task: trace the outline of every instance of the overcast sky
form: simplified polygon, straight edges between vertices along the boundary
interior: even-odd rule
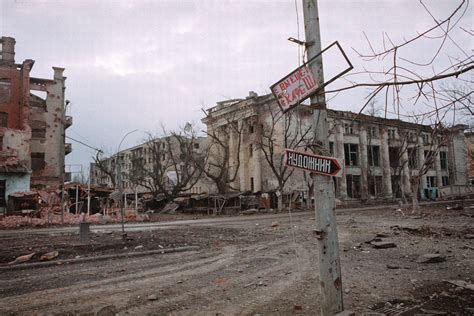
[[[169,129],[176,129],[188,122],[199,123],[202,116],[201,108],[210,108],[218,101],[230,98],[244,98],[251,90],[261,94],[269,93],[269,86],[298,66],[298,46],[288,41],[289,36],[304,39],[303,16],[300,0],[296,11],[294,0],[186,1],[116,1],[0,0],[0,35],[16,37],[16,62],[29,58],[36,61],[31,76],[53,78],[52,66],[64,67],[67,78],[66,98],[71,101],[69,114],[73,116],[74,124],[67,131],[67,135],[110,153],[115,152],[120,141],[128,131],[140,130],[128,136],[121,148],[130,147],[145,138],[145,132],[159,133],[161,123]],[[349,0],[321,0],[319,4],[322,42],[323,47],[338,39],[358,68],[361,64],[351,47],[367,53],[369,49],[363,31],[370,38],[374,46],[382,47],[382,31],[388,33],[393,42],[399,42],[434,24],[432,19],[416,0],[359,1]],[[340,95],[329,102],[329,108],[358,111],[363,103],[364,90]],[[436,17],[444,18],[459,4],[460,0],[434,0],[425,2]],[[95,152],[72,141],[74,150],[67,158],[67,164],[87,164]],[[405,55],[420,60],[431,55],[435,47],[425,44],[404,50]],[[344,66],[329,56],[324,61],[325,72],[332,73]],[[473,31],[473,11],[471,5],[460,26]],[[471,36],[467,43],[463,43],[471,55],[473,46]],[[453,47],[452,56],[462,54]],[[301,23],[298,29],[297,15]],[[436,67],[444,67],[441,61]]]

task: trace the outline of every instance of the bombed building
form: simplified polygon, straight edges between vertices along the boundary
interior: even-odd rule
[[[471,193],[472,187],[468,186],[467,163],[464,135],[465,126],[461,125],[447,128],[416,124],[395,119],[388,119],[343,111],[327,110],[330,130],[329,139],[329,148],[324,149],[327,156],[337,157],[344,166],[342,176],[334,179],[337,198],[343,201],[379,199],[393,199],[412,196],[412,185],[418,186],[417,194],[424,199]],[[291,171],[284,164],[284,148],[300,151],[308,150],[312,133],[313,116],[310,108],[303,105],[283,116],[272,94],[260,96],[252,92],[244,99],[236,99],[220,102],[214,107],[207,110],[207,115],[202,121],[207,125],[208,133],[221,135],[218,139],[228,144],[229,158],[229,173],[237,172],[230,186],[239,191],[288,193],[296,191],[309,191],[310,177],[303,171],[297,170]]]
[[[71,150],[70,144],[65,144],[65,129],[72,124],[72,118],[65,116],[65,78],[63,74],[64,68],[53,67],[53,79],[34,78],[30,76],[35,60],[28,59],[19,64],[15,62],[15,39],[10,37],[1,37],[0,42],[0,206],[1,211],[5,211],[8,197],[11,193],[28,191],[32,188],[39,188],[49,190],[57,190],[63,181],[64,173],[64,158]]]

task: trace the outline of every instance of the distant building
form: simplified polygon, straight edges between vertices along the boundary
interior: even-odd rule
[[[433,152],[437,153],[427,173],[421,177],[419,195],[423,198],[437,196],[447,196],[473,190],[467,184],[466,156],[464,138],[464,126],[460,125],[435,134],[430,126],[415,124],[394,119],[388,119],[342,111],[328,110],[328,121],[330,129],[328,155],[338,157],[344,163],[344,171],[341,178],[335,178],[336,197],[344,201],[359,200],[400,198],[403,192],[408,198],[411,194],[410,178],[417,173],[418,169]],[[276,101],[272,95],[259,96],[252,91],[247,98],[220,102],[214,107],[207,110],[207,116],[202,120],[207,126],[208,132],[217,131],[226,137],[221,138],[228,142],[230,154],[229,160],[230,170],[237,167],[239,175],[235,180],[234,186],[238,191],[267,192],[278,190],[278,182],[259,144],[262,135],[268,135],[269,129],[274,128],[272,148],[274,157],[274,167],[278,169],[282,167],[285,144],[284,130],[289,128],[290,130],[311,128],[313,121],[312,109],[303,105],[292,113],[299,118],[285,125],[285,120],[281,118],[272,123],[272,114],[280,111]],[[303,171],[297,170],[291,175],[282,193],[307,190],[308,177],[304,177]],[[229,130],[240,125],[243,136],[239,151],[237,134]],[[294,150],[305,150],[304,143],[299,146]]]
[[[179,147],[179,143],[173,138],[164,137],[154,139],[127,149],[122,150],[116,154],[101,161],[102,169],[95,163],[91,163],[90,171],[91,185],[113,188],[113,184],[112,177],[116,178],[117,162],[120,164],[121,178],[122,179],[121,186],[126,194],[131,194],[136,192],[139,194],[150,193],[146,187],[134,184],[131,178],[135,170],[142,168],[152,171],[155,159],[159,159],[162,163],[169,162],[171,158],[169,154],[171,152],[175,154],[174,159],[177,163],[176,171],[171,165],[166,171],[166,177],[168,182],[168,186],[172,187],[174,179],[180,176],[182,163],[179,156],[180,152]],[[206,137],[198,137],[193,146],[197,154],[206,146]],[[199,193],[206,192],[208,186],[199,181],[187,193]],[[160,152],[153,152],[150,146],[158,146],[153,148],[159,148]],[[172,147],[170,152],[168,147],[170,143]]]
[[[45,79],[29,77],[35,61],[28,59],[20,64],[15,64],[15,39],[10,37],[1,37],[0,42],[0,175],[0,212],[5,210],[8,195],[15,192],[28,191],[32,188],[40,188],[48,190],[58,189],[62,183],[64,167],[64,158],[71,150],[70,144],[65,144],[65,129],[72,124],[72,118],[65,116],[65,78],[63,74],[64,68],[53,67],[54,73],[53,79]],[[38,91],[42,93],[33,94],[32,91]],[[37,95],[44,93],[44,98]]]

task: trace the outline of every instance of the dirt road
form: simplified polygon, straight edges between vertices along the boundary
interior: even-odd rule
[[[112,315],[116,313],[122,315],[243,315],[292,314],[319,315],[319,293],[316,243],[312,232],[314,220],[309,213],[297,216],[278,218],[248,217],[222,222],[178,226],[152,231],[128,233],[129,240],[123,241],[119,233],[112,232],[94,233],[91,245],[80,245],[75,235],[32,235],[0,237],[1,247],[0,256],[0,315],[50,314],[55,315]],[[469,315],[474,311],[474,292],[468,287],[472,281],[474,263],[473,242],[470,235],[474,233],[472,208],[449,212],[443,207],[432,207],[415,216],[404,215],[393,210],[348,212],[338,216],[345,307],[359,313],[378,310],[385,313],[410,315],[440,311]],[[61,255],[55,260],[162,249],[190,245],[199,246],[199,250],[177,253],[88,261],[80,263],[14,270],[7,263],[19,255],[34,252],[39,254],[56,249]],[[382,241],[392,241],[396,248],[376,249],[367,242],[375,238],[378,232]],[[419,263],[419,256],[428,253],[440,255],[442,263]],[[445,281],[465,281],[455,285]]]

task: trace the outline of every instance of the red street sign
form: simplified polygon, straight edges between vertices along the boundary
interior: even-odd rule
[[[309,97],[319,88],[319,84],[314,77],[307,64],[297,68],[297,69],[281,80],[270,87],[270,88],[283,112],[287,111]]]
[[[306,153],[299,152],[289,149],[285,149],[285,165],[291,167],[302,169],[310,172],[328,176],[339,177],[342,175],[342,167],[340,162],[337,158],[333,157],[329,157],[323,156],[313,155]]]

